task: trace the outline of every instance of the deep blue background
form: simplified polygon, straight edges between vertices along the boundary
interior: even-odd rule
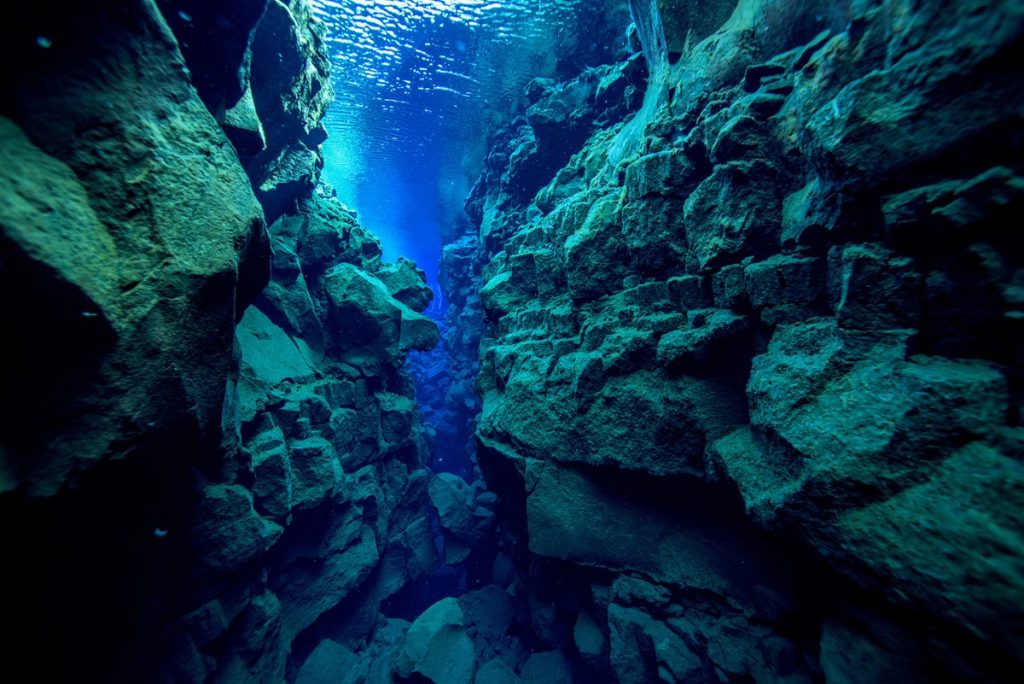
[[[317,16],[327,24],[336,99],[325,121],[330,135],[324,146],[326,165],[323,178],[334,186],[343,201],[358,212],[361,221],[381,238],[388,261],[403,255],[416,261],[436,291],[441,242],[461,215],[463,202],[481,168],[487,132],[513,112],[530,78],[554,75],[561,55],[601,54],[605,46],[594,44],[594,23],[600,23],[606,4],[585,0],[394,0],[384,3],[343,0],[312,0]],[[439,303],[431,313],[444,315]]]

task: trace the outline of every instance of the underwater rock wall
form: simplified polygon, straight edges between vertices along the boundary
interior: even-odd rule
[[[480,410],[480,401],[473,388],[480,369],[479,343],[487,334],[487,326],[481,302],[482,268],[486,258],[479,229],[485,214],[504,229],[483,237],[497,244],[522,217],[522,199],[546,182],[570,157],[577,146],[601,124],[624,116],[642,102],[646,72],[642,57],[635,55],[622,64],[585,69],[581,76],[563,85],[552,79],[534,79],[525,95],[532,105],[527,116],[518,116],[490,136],[485,167],[466,202],[466,210],[472,224],[457,226],[452,241],[443,247],[439,279],[448,303],[447,324],[443,333],[445,347],[449,355],[449,384],[443,404],[455,428],[448,440],[451,445],[466,441],[466,459],[476,458],[472,435]],[[491,194],[500,184],[503,188],[497,201]],[[540,126],[544,133],[538,138],[533,125]]]
[[[294,213],[297,203],[310,195],[323,169],[323,154],[319,146],[328,138],[322,121],[334,96],[329,74],[330,70],[323,25],[313,20],[309,3],[301,0],[159,0],[165,16],[177,36],[195,88],[233,144],[245,168],[270,224],[284,213]]]
[[[566,83],[534,82],[525,114],[492,137],[486,168],[466,206],[479,240],[480,299],[489,330],[481,348],[478,458],[490,489],[499,494],[518,569],[517,595],[528,596],[535,635],[567,654],[595,682],[611,676],[624,684],[657,681],[1010,681],[1021,669],[1024,580],[1024,434],[1021,427],[1022,240],[1011,227],[1022,209],[1020,116],[1024,102],[1015,63],[1024,35],[1020,2],[868,1],[796,3],[756,0],[698,3],[634,0],[632,7],[642,54]]]
[[[322,164],[323,114],[332,97],[322,31],[303,0],[196,2],[106,0],[30,7],[1,29],[3,87],[0,112],[0,253],[7,361],[0,385],[0,523],[5,541],[5,573],[13,598],[4,613],[10,668],[24,667],[46,681],[283,681],[317,645],[326,623],[355,644],[377,625],[379,603],[435,564],[436,549],[427,518],[428,480],[412,385],[402,368],[407,350],[432,348],[439,335],[435,324],[421,314],[432,294],[411,263],[382,264],[379,244],[325,187],[313,194]]]
[[[382,263],[380,244],[326,189],[320,189],[292,215],[285,215],[269,227],[274,249],[271,283],[247,312],[237,328],[241,357],[237,396],[230,415],[242,447],[214,490],[227,485],[252,496],[252,507],[244,517],[229,513],[204,541],[218,550],[206,587],[220,577],[235,588],[211,598],[173,627],[202,652],[219,652],[222,639],[239,639],[229,661],[218,656],[217,677],[282,681],[289,665],[295,669],[327,633],[355,648],[377,625],[379,603],[436,564],[436,552],[427,514],[429,476],[412,383],[403,366],[408,350],[430,350],[439,339],[436,325],[420,313],[432,296],[422,274],[405,260],[394,265]],[[224,614],[221,633],[197,625],[195,615]],[[250,528],[254,517],[269,530],[261,543],[254,542]],[[235,545],[239,539],[251,547],[223,553]],[[253,622],[261,625],[257,641],[251,631]]]
[[[269,253],[262,212],[231,146],[193,89],[175,40],[159,13],[148,3],[105,3],[91,10],[32,11],[4,28],[4,198],[4,296],[17,366],[4,374],[5,490],[23,489],[46,496],[108,456],[130,453],[154,437],[215,448],[225,385],[229,375],[234,322],[265,283]]]

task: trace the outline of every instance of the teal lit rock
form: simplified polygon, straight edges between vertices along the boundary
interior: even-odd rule
[[[3,374],[2,490],[34,498],[36,511],[11,547],[29,544],[29,531],[54,541],[51,552],[31,554],[11,572],[24,577],[25,597],[9,613],[33,623],[39,605],[66,605],[68,618],[53,620],[55,640],[77,631],[66,661],[40,659],[39,677],[61,682],[74,661],[77,675],[93,679],[282,681],[294,640],[346,599],[376,606],[436,563],[424,510],[427,498],[420,458],[425,449],[410,385],[401,380],[405,349],[433,345],[437,328],[384,291],[383,301],[407,320],[391,348],[367,349],[374,368],[392,378],[385,389],[326,349],[323,274],[340,262],[355,264],[369,277],[382,266],[379,241],[327,190],[312,192],[322,164],[323,117],[332,98],[323,33],[307,2],[254,2],[115,3],[111,7],[39,8],[3,30],[5,95],[0,128],[0,154],[9,172],[0,175],[3,272],[18,371]],[[419,307],[425,287],[402,266],[397,292]],[[28,579],[55,567],[81,570],[54,583]],[[393,581],[369,591],[386,560]],[[55,564],[58,547],[77,561]],[[24,653],[35,653],[35,643],[26,635]]]
[[[520,684],[521,680],[510,666],[501,659],[495,658],[482,665],[477,672],[474,680],[475,684]]]
[[[2,154],[9,168],[23,168],[17,179],[4,176],[4,222],[4,260],[23,272],[22,284],[57,302],[50,316],[41,318],[41,309],[11,303],[10,323],[18,333],[12,341],[26,369],[36,357],[50,355],[48,338],[59,329],[79,340],[78,351],[52,364],[53,379],[22,377],[22,371],[5,374],[5,396],[22,396],[7,414],[7,436],[27,429],[33,436],[5,437],[5,488],[24,486],[45,496],[104,457],[132,451],[145,426],[196,439],[208,449],[217,443],[224,388],[231,374],[231,339],[235,322],[266,282],[267,240],[262,213],[229,142],[182,72],[183,62],[156,7],[133,5],[109,23],[81,10],[62,18],[90,38],[71,48],[58,45],[58,53],[5,80],[18,94],[18,107],[5,107]],[[48,411],[40,407],[60,401],[70,410]],[[89,383],[98,382],[112,391],[94,392]],[[72,382],[66,389],[56,390],[60,377]],[[193,239],[202,225],[202,240]]]
[[[305,662],[299,672],[295,682],[303,684],[325,684],[329,682],[338,682],[344,684],[353,684],[358,676],[360,661],[357,655],[343,645],[328,639],[321,642]]]
[[[455,599],[447,598],[431,606],[410,626],[396,664],[396,670],[403,678],[416,673],[433,683],[469,684],[473,682],[476,666],[473,645],[465,631],[463,614]]]
[[[254,509],[251,497],[243,487],[235,485],[220,485],[207,488],[200,503],[202,523],[195,531],[195,538],[207,565],[212,569],[219,572],[233,570],[267,550],[283,532],[280,526],[259,516]]]
[[[1004,506],[972,497],[976,482],[1016,481],[1007,454],[1019,448],[1014,390],[1021,354],[1000,341],[1018,333],[1017,261],[1002,228],[1012,223],[1004,208],[1019,204],[1007,126],[1022,102],[1004,72],[981,75],[1009,59],[1021,29],[1018,3],[953,8],[784,3],[767,0],[735,3],[631,2],[649,76],[643,103],[634,116],[581,140],[565,135],[573,156],[527,199],[511,192],[504,179],[526,177],[572,85],[538,82],[528,90],[524,118],[493,137],[488,167],[466,205],[482,246],[478,260],[487,328],[480,336],[478,454],[483,475],[506,504],[535,566],[554,558],[563,570],[561,595],[538,583],[530,589],[534,629],[556,642],[583,624],[596,642],[609,635],[608,677],[621,681],[684,681],[713,670],[721,681],[853,681],[861,670],[876,681],[925,681],[930,667],[957,679],[998,679],[1020,667],[1012,618],[970,589],[981,586],[989,597],[1019,590],[1018,539],[1004,534],[1021,512],[1009,493]],[[785,617],[846,581],[865,593],[819,616],[815,635],[797,635],[784,627]],[[610,573],[613,590],[598,581],[579,589],[565,567]],[[538,255],[555,254],[566,276],[541,281]],[[660,488],[684,497],[710,496],[716,503],[690,514]],[[822,579],[804,593],[787,582],[806,571]],[[620,582],[642,575],[650,586],[638,595]],[[980,521],[972,534],[953,517]],[[937,647],[933,629],[949,630]]]
[[[0,525],[9,595],[3,614],[9,669],[33,681],[673,684],[1014,683],[1024,669],[1024,272],[1022,148],[1024,5],[1020,0],[706,0],[588,0],[421,3],[310,0],[109,0],[25,5],[0,26],[0,279],[6,362],[0,377]]]
[[[393,356],[412,349],[428,350],[436,344],[439,334],[436,326],[428,319],[392,297],[383,283],[351,264],[343,263],[332,268],[324,277],[325,289],[330,308],[327,320],[333,332],[332,346],[341,353],[351,350],[370,349]]]
[[[426,284],[424,273],[413,263],[401,257],[395,264],[388,265],[376,271],[376,275],[385,285],[391,295],[415,311],[420,312],[426,309],[433,297],[433,293]]]
[[[522,668],[520,680],[525,683],[530,682],[550,682],[554,684],[571,684],[573,680],[570,665],[565,655],[558,651],[549,651],[532,654]]]

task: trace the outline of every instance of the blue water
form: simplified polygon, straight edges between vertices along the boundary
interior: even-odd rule
[[[590,0],[312,0],[315,13],[327,25],[336,99],[325,120],[329,136],[323,147],[326,165],[322,176],[382,241],[386,261],[409,257],[424,271],[435,296],[427,313],[444,329],[448,306],[438,280],[441,248],[463,218],[463,203],[481,169],[488,132],[503,123],[518,107],[526,85],[532,78],[579,72],[582,63],[604,63],[615,50],[614,40],[597,41],[594,26],[627,26],[628,20],[620,16],[609,22],[604,12],[626,12],[624,1],[614,11]],[[410,369],[416,382],[422,420],[431,444],[431,468],[472,478],[472,422],[464,417],[466,407],[452,405],[449,352],[443,341],[433,352],[410,354]]]
[[[428,282],[437,293],[437,271],[443,237],[450,234],[462,210],[463,202],[479,172],[488,130],[513,111],[526,83],[533,77],[554,75],[561,54],[600,62],[608,46],[591,43],[588,28],[599,20],[600,4],[582,0],[380,0],[311,0],[315,11],[328,27],[336,100],[325,121],[330,136],[324,147],[326,165],[323,176],[368,227],[382,239],[386,259],[411,258],[427,273]],[[444,303],[437,299],[430,313],[440,319],[444,314]]]

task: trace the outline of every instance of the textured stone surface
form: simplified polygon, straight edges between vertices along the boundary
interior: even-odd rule
[[[475,670],[475,658],[472,643],[464,630],[464,617],[456,599],[446,598],[430,607],[412,623],[406,635],[404,645],[399,655],[396,670],[403,678],[415,673],[436,684],[469,684],[473,681]]]
[[[354,317],[371,318],[383,312],[413,312],[392,297],[367,269],[379,266],[379,252],[363,250],[367,234],[325,195],[307,199],[303,218],[285,217],[274,226],[275,243],[295,256],[292,268],[273,271],[272,289],[259,299],[278,323],[254,305],[238,328],[241,356],[235,429],[240,434],[239,475],[251,487],[255,511],[278,530],[279,538],[271,552],[252,557],[276,606],[274,630],[261,647],[238,662],[232,660],[211,671],[224,675],[276,679],[292,653],[299,676],[316,682],[352,654],[355,671],[366,675],[369,665],[352,651],[373,628],[373,622],[352,628],[354,633],[336,634],[319,623],[345,602],[362,604],[375,618],[378,604],[433,566],[435,553],[423,508],[427,500],[425,471],[420,470],[424,452],[410,381],[401,368],[404,358],[394,337],[360,339],[357,357],[332,343],[324,346],[334,306],[341,302]],[[331,298],[323,280],[340,264],[356,282],[366,284],[371,297],[348,296]],[[240,635],[220,636],[231,654],[241,651]],[[319,238],[334,241],[329,251],[311,246]],[[341,223],[329,223],[330,217],[342,217]]]
[[[10,577],[23,589],[5,613],[5,627],[19,624],[11,666],[31,661],[39,678],[55,681],[316,681],[350,665],[351,650],[373,630],[380,603],[436,564],[426,511],[428,478],[411,382],[403,370],[405,350],[436,342],[437,328],[409,308],[428,300],[429,290],[411,264],[383,265],[378,242],[328,190],[312,193],[320,168],[321,119],[332,96],[322,35],[305,0],[193,3],[112,0],[82,5],[32,8],[0,28],[3,86],[0,101],[0,253],[9,356],[0,388],[0,510]],[[325,332],[332,306],[354,306],[365,317],[384,311],[399,325],[388,340],[362,340],[357,354]],[[330,300],[323,275],[343,263],[373,287],[371,299]],[[326,616],[345,603],[365,606],[372,620],[347,634],[328,633]],[[392,290],[373,274],[383,268]],[[275,220],[268,241],[264,216]]]
[[[358,657],[351,650],[336,642],[326,639],[320,643],[303,665],[295,680],[297,684],[326,684],[330,683],[345,684],[353,684],[357,681],[360,674],[359,668],[360,662]]]
[[[248,95],[252,35],[267,8],[268,0],[158,0],[157,2],[168,24],[174,32],[189,70],[193,84],[210,111],[218,120],[247,97],[251,101],[251,91]],[[234,144],[238,144],[230,131],[226,131]]]
[[[401,257],[395,264],[389,265],[377,271],[376,275],[384,284],[390,294],[407,306],[418,312],[424,311],[429,305],[433,297],[433,292],[425,286],[426,278],[424,273],[412,262]]]
[[[276,250],[287,257],[275,263],[271,284],[238,327],[242,355],[237,428],[242,436],[242,456],[250,458],[256,509],[286,528],[275,552],[263,558],[269,587],[279,604],[278,644],[266,647],[248,671],[257,674],[276,650],[291,653],[300,677],[318,678],[343,659],[355,669],[344,676],[369,676],[369,664],[359,646],[374,629],[379,604],[434,565],[436,553],[424,511],[427,473],[421,469],[425,452],[410,381],[403,369],[406,345],[426,346],[436,340],[436,326],[393,297],[374,272],[394,268],[381,263],[379,244],[329,192],[322,191],[302,202],[300,214],[283,216],[270,228]],[[330,618],[344,604],[354,616],[370,615],[366,624],[356,620],[342,631],[333,631]],[[418,296],[423,280],[405,280],[405,292]],[[407,331],[421,319],[429,324],[429,329]]]
[[[154,424],[210,446],[216,443],[224,388],[231,371],[231,338],[234,322],[265,282],[267,248],[262,216],[229,143],[189,84],[173,38],[159,14],[149,5],[130,3],[111,23],[84,9],[56,21],[55,31],[76,30],[90,37],[79,41],[54,32],[53,42],[66,41],[47,57],[29,53],[23,71],[5,77],[5,113],[14,123],[4,125],[5,168],[27,170],[19,178],[5,177],[3,192],[23,202],[5,205],[4,229],[5,293],[24,287],[39,293],[40,302],[6,303],[20,369],[4,375],[6,472],[38,493],[49,493],[102,457],[128,452]],[[52,340],[75,330],[78,351],[58,356]],[[86,228],[73,243],[65,242],[72,212],[81,211]],[[44,377],[24,377],[24,368],[49,365]],[[91,383],[103,383],[111,391],[94,393]],[[203,240],[192,239],[198,225],[203,227]],[[59,186],[56,194],[47,198],[49,183]]]
[[[578,34],[557,47],[559,79],[536,79],[490,137],[484,170],[465,205],[470,222],[444,251],[442,285],[452,306],[443,335],[450,362],[444,395],[427,409],[440,418],[433,436],[456,472],[431,473],[406,354],[438,343],[439,328],[423,314],[433,295],[412,262],[383,263],[381,245],[319,180],[330,90],[326,40],[306,0],[107,0],[19,7],[0,27],[0,279],[8,356],[0,384],[0,524],[12,597],[4,612],[10,666],[46,681],[658,682],[838,682],[1013,681],[1024,666],[1022,524],[1024,252],[1013,228],[1021,216],[1019,51],[1024,22],[1019,2],[714,0],[633,0],[630,56],[572,73],[603,37]],[[481,483],[466,439],[475,422]]]
[[[510,667],[502,660],[495,658],[482,665],[477,672],[474,680],[475,684],[519,684],[520,680],[511,667]]]
[[[445,532],[464,544],[471,547],[480,543],[493,521],[493,511],[488,507],[484,496],[479,496],[479,490],[473,488],[457,475],[443,471],[432,478],[429,485],[429,498],[437,513],[440,525]]]
[[[413,349],[429,350],[437,343],[439,335],[436,325],[427,318],[417,313],[393,297],[382,282],[351,264],[342,263],[331,269],[324,277],[324,290],[327,297],[327,321],[330,333],[327,344],[337,353],[353,352],[367,347],[388,353],[395,358],[400,354]]]
[[[311,192],[318,181],[324,158],[318,146],[327,138],[321,121],[334,95],[329,76],[329,64],[323,26],[314,19],[308,2],[270,0],[252,37],[250,79],[253,104],[265,133],[265,148],[244,162],[270,223],[285,213],[292,213],[297,203]]]
[[[532,630],[558,647],[582,629],[577,649],[590,676],[624,681],[722,681],[928,681],[935,676],[1001,681],[1020,668],[1020,604],[1005,597],[1024,590],[1018,495],[1021,348],[995,342],[1020,336],[1019,240],[1005,234],[1008,207],[1019,207],[1018,142],[1011,132],[1024,102],[1007,68],[1024,32],[1019,3],[788,3],[771,0],[712,3],[631,2],[649,76],[639,109],[615,110],[595,99],[574,120],[603,122],[580,137],[565,135],[560,170],[542,164],[544,136],[557,125],[571,131],[563,99],[587,80],[532,85],[523,121],[492,137],[487,166],[466,204],[480,244],[473,267],[451,258],[452,272],[478,271],[485,320],[477,385],[484,402],[477,430],[481,468],[501,500],[498,526],[533,553],[515,556],[520,573],[557,558],[557,590],[538,580],[529,588]],[[580,590],[572,572],[595,572],[605,579]]]
[[[228,137],[247,172],[269,223],[296,210],[298,204],[314,190],[324,164],[320,147],[327,135],[321,122],[333,98],[324,30],[307,1],[257,0],[191,0],[179,1],[160,0],[158,4],[175,36],[187,66],[186,72],[197,92]]]
[[[281,539],[282,525],[259,514],[250,490],[215,473],[234,438],[222,425],[225,397],[236,376],[235,323],[266,282],[269,256],[263,213],[233,147],[194,88],[176,39],[154,3],[126,1],[28,8],[0,29],[2,92],[2,261],[8,356],[2,383],[3,520],[12,580],[24,589],[8,610],[9,619],[23,626],[11,648],[33,663],[40,678],[140,679],[155,662],[167,663],[166,678],[193,681],[204,677],[209,665],[198,643],[261,612],[272,635],[276,602],[254,583],[219,607],[223,622],[209,622],[192,634],[167,626],[213,598],[201,592],[180,603],[197,576],[242,571]],[[268,660],[270,671],[283,669],[283,655]],[[46,658],[42,652],[57,648],[66,658]]]

